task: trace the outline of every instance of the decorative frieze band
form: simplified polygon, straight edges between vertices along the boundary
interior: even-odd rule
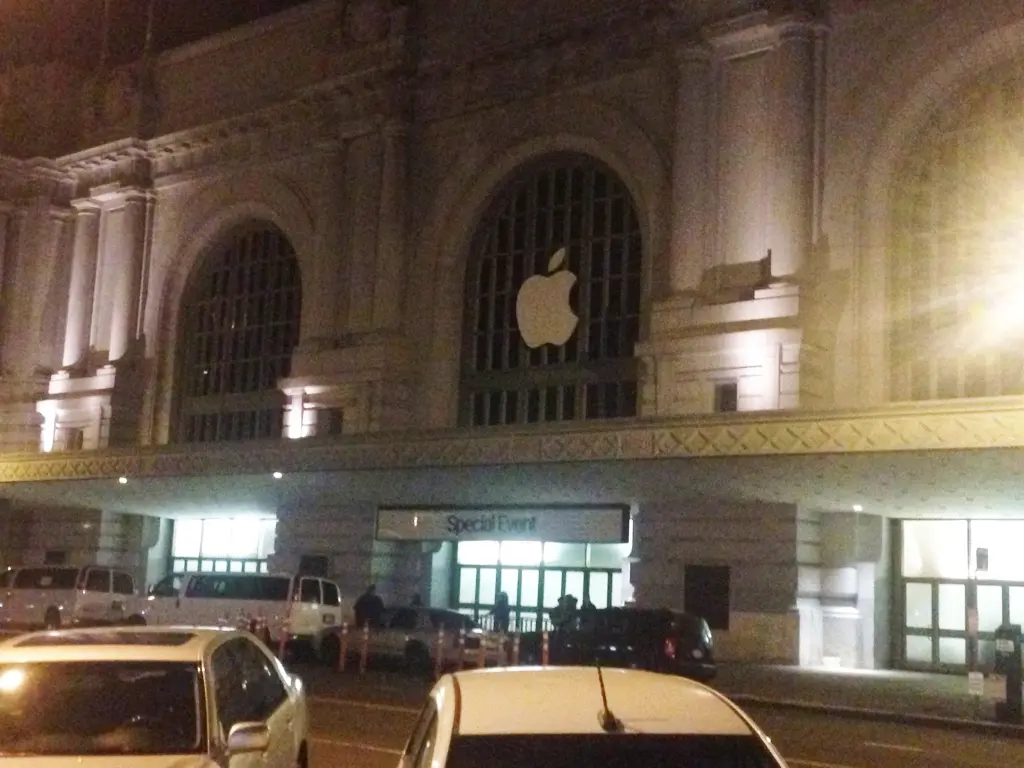
[[[1024,402],[941,408],[925,413],[904,409],[863,414],[847,413],[762,416],[758,418],[704,418],[686,423],[630,423],[518,432],[456,432],[426,435],[380,435],[326,440],[312,439],[236,444],[175,446],[43,456],[25,455],[0,457],[0,482],[112,478],[120,476],[188,476],[254,474],[275,471],[294,472],[472,466],[670,458],[820,454],[1024,447]]]

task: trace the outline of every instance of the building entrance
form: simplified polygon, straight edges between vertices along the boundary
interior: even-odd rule
[[[510,627],[526,631],[549,624],[549,615],[562,595],[573,595],[581,605],[586,597],[598,608],[623,605],[626,597],[623,588],[629,545],[514,541],[461,542],[456,548],[456,562],[452,605],[487,626],[497,593],[507,593],[512,611]]]

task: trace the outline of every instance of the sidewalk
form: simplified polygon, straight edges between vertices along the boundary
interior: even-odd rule
[[[879,711],[889,713],[990,722],[995,721],[993,702],[969,694],[966,675],[945,675],[886,670],[837,670],[730,663],[721,663],[713,687],[728,695],[740,698],[753,698],[834,708],[844,708]]]

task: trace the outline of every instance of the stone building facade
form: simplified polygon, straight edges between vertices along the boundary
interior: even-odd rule
[[[1013,293],[1024,214],[1018,194],[1024,11],[1004,2],[587,1],[482,3],[471,0],[316,0],[196,42],[91,70],[56,61],[8,69],[0,94],[0,448],[0,562],[118,561],[151,583],[172,568],[322,569],[353,595],[372,579],[395,602],[415,593],[482,615],[498,589],[513,589],[521,617],[535,621],[561,592],[591,592],[600,602],[682,606],[712,616],[722,657],[958,669],[985,660],[992,621],[1024,617],[1024,572],[979,565],[1004,558],[984,524],[1018,525],[1013,460],[1024,439],[1024,367]],[[245,554],[215,541],[224,519],[277,521]],[[934,554],[950,544],[963,528],[962,567]]]

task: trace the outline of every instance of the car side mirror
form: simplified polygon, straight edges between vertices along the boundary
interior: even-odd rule
[[[266,723],[258,722],[243,722],[234,724],[230,730],[227,741],[227,751],[229,756],[259,752],[264,752],[270,747],[270,731]]]

